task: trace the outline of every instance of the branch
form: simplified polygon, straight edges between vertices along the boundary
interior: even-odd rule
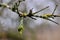
[[[43,16],[38,16],[36,15],[33,17],[37,17],[48,20],[54,23],[59,25],[60,24],[52,20],[47,17]]]

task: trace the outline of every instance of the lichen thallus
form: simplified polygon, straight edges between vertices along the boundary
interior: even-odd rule
[[[29,17],[35,20],[37,19],[32,17],[37,17],[45,19],[50,21],[54,23],[59,25],[60,24],[56,22],[50,19],[50,18],[54,19],[56,17],[60,17],[59,15],[54,15],[54,13],[58,5],[57,4],[53,12],[51,13],[53,14],[46,14],[39,16],[34,14],[41,12],[39,11],[42,11],[47,8],[50,6],[48,6],[36,12],[32,13],[32,9],[29,10],[29,14],[20,14],[19,13],[20,17],[25,17],[23,18],[28,17]]]
[[[18,7],[21,1],[19,0],[11,7],[7,4],[3,3],[0,3],[0,7],[3,7],[3,9],[6,8],[8,8],[14,12],[16,12],[19,16],[20,18],[20,23],[18,27],[18,31],[20,34],[21,36],[24,29],[23,25],[24,27],[23,22],[23,17],[20,17],[21,16],[18,10]]]
[[[51,15],[51,12],[50,14],[46,14],[39,16],[36,15],[35,17],[37,17],[45,19],[50,21],[54,23],[59,25],[60,24],[56,22],[50,19],[50,18],[54,19],[56,17],[60,17],[60,15],[55,15],[54,13],[58,5],[56,5],[54,10]]]
[[[34,15],[44,10],[50,6],[48,6],[38,11],[33,13],[32,10],[33,9],[30,9],[28,14],[20,12],[18,9],[18,7],[21,1],[19,1],[15,3],[16,4],[12,6],[14,7],[10,8],[11,7],[6,4],[2,4],[1,2],[0,7],[6,7],[10,9],[14,12],[15,12],[19,15],[21,23],[20,21],[20,24],[18,28],[18,32],[19,31],[21,35],[23,30],[24,30],[23,26],[24,28],[23,19],[24,18],[28,17],[35,20],[37,19],[33,17],[37,17],[48,20],[54,23],[58,24],[58,23],[50,19],[50,18],[54,19],[54,17],[60,17],[59,15],[54,15],[54,13],[58,5],[57,4],[52,14],[45,14],[40,16],[36,15]]]

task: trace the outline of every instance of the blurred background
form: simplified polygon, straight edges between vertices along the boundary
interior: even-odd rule
[[[37,20],[32,19],[28,17],[26,18],[24,18],[24,31],[22,36],[24,37],[22,37],[20,36],[18,30],[17,32],[18,28],[19,23],[20,25],[19,18],[18,14],[14,12],[7,8],[4,8],[0,7],[0,40],[60,40],[60,25],[58,25],[50,21],[39,18],[36,18]],[[37,15],[49,14],[52,13],[56,5],[58,5],[58,6],[55,12],[56,15],[60,15],[60,0],[26,0],[24,1],[20,0],[22,1],[19,6],[18,8],[21,12],[25,12],[29,13],[29,10],[33,8],[33,13],[46,7],[48,6],[50,7],[36,14]],[[0,3],[5,3],[12,7],[16,1],[19,1],[17,0],[0,0]],[[60,23],[60,18],[55,18],[54,21],[57,21],[55,22]]]

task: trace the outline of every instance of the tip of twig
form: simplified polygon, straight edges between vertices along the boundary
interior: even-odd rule
[[[56,6],[58,6],[57,4]]]
[[[45,7],[48,8],[50,6]]]

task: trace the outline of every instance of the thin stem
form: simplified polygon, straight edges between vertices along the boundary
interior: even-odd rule
[[[36,18],[30,17],[31,18],[35,20],[38,20]]]
[[[53,9],[52,15],[53,15],[58,5],[57,4],[54,10]]]
[[[44,10],[50,6],[48,6],[32,14],[35,14],[40,12]]]

